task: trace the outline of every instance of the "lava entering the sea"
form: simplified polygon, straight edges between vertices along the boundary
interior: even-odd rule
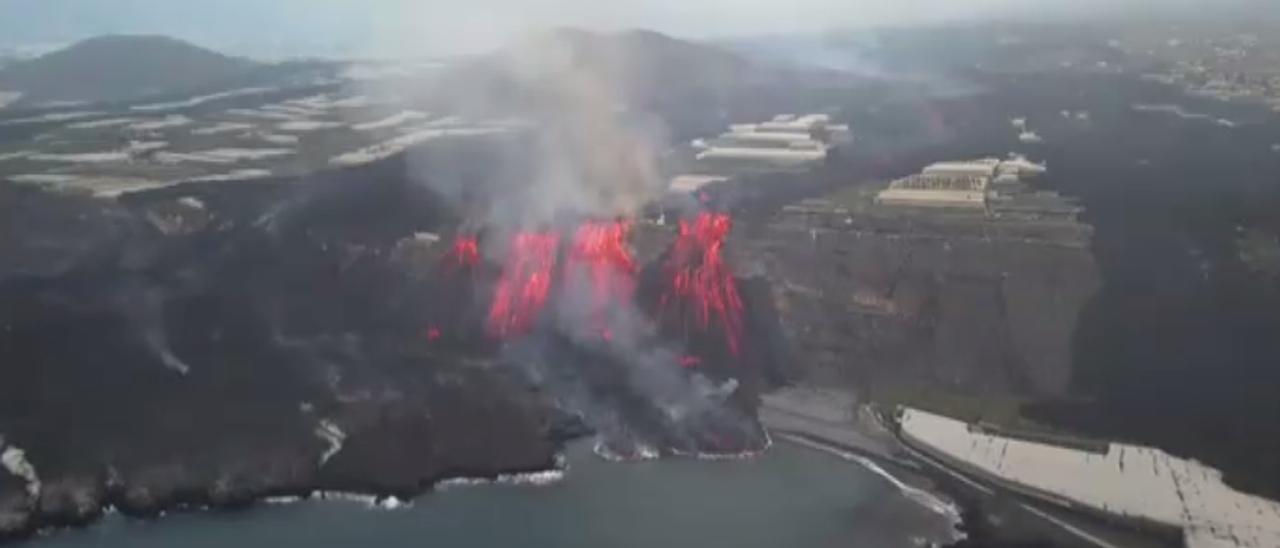
[[[628,221],[620,220],[611,222],[586,222],[576,230],[569,256],[569,267],[585,275],[591,287],[591,319],[594,329],[606,340],[612,339],[612,333],[607,324],[605,315],[610,306],[630,302],[635,291],[637,266],[626,243],[632,227]]]
[[[681,220],[678,237],[670,255],[667,270],[670,277],[670,285],[661,302],[663,307],[678,306],[695,318],[700,328],[709,329],[714,323],[721,330],[731,353],[735,356],[739,354],[741,344],[743,303],[734,277],[725,262],[722,254],[724,242],[732,228],[732,219],[726,214],[703,211],[691,220]]]
[[[546,303],[552,286],[552,279],[560,237],[555,232],[520,232],[514,236],[488,313],[488,328],[491,334],[500,338],[507,338],[527,333],[533,326]]]

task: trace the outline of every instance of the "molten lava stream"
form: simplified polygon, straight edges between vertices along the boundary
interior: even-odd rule
[[[664,307],[674,302],[686,313],[692,313],[700,328],[705,330],[716,324],[723,333],[730,352],[735,356],[739,354],[741,341],[743,304],[733,276],[722,256],[724,242],[732,228],[732,220],[727,214],[702,212],[694,219],[680,221],[679,235],[669,259],[668,272],[671,278],[669,288],[661,301]]]
[[[610,306],[630,301],[635,290],[637,266],[627,246],[627,242],[631,227],[628,221],[586,222],[577,229],[569,257],[571,267],[586,274],[591,286],[591,318],[595,331],[606,340],[612,339],[612,332],[606,323],[605,315]]]
[[[491,334],[500,338],[507,338],[527,333],[532,327],[546,303],[552,284],[552,274],[555,264],[559,238],[554,232],[519,232],[513,239],[488,315],[488,327]]]
[[[455,269],[472,269],[478,266],[480,262],[480,256],[477,239],[474,235],[468,235],[460,234],[456,236],[451,248],[445,256],[446,264]]]

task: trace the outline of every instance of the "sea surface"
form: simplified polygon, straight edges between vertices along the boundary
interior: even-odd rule
[[[112,515],[86,530],[56,532],[18,545],[23,548],[121,548],[442,547],[547,548],[654,547],[868,547],[887,548],[920,546],[954,539],[953,519],[905,497],[892,482],[860,464],[814,449],[779,442],[764,455],[747,460],[711,461],[683,458],[627,463],[611,463],[592,455],[590,445],[573,445],[567,451],[568,472],[558,481],[546,485],[497,483],[449,485],[392,510],[362,502],[332,500],[260,505],[245,511],[176,512],[153,522]]]

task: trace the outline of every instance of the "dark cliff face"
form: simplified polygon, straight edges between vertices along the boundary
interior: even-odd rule
[[[1098,274],[1089,249],[1046,241],[992,238],[917,228],[903,229],[845,215],[816,216],[784,211],[762,225],[748,252],[768,276],[789,336],[800,359],[806,363],[804,374],[870,391],[871,395],[902,385],[933,386],[960,394],[1002,394],[1025,398],[1065,396],[1073,373],[1071,347],[1080,312],[1099,286]]]

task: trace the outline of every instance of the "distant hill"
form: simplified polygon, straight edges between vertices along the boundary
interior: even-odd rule
[[[539,51],[552,55],[569,54],[573,68],[601,76],[634,98],[650,97],[673,88],[719,89],[738,85],[752,77],[755,67],[745,58],[717,47],[680,40],[655,32],[638,30],[612,34],[599,34],[577,30],[563,29],[534,36],[509,48],[519,58],[520,52]]]
[[[559,29],[535,34],[458,69],[452,77],[445,79],[444,95],[471,104],[517,105],[537,101],[571,81],[580,81],[585,78],[609,88],[610,96],[634,106],[650,106],[693,97],[718,96],[744,84],[761,78],[762,72],[750,61],[734,53],[712,46],[679,40],[652,31],[631,31],[616,33],[597,33],[573,29]]]
[[[37,58],[12,64],[0,69],[0,90],[22,92],[24,104],[49,101],[113,101],[202,88],[243,75],[258,65],[248,60],[230,57],[175,39],[159,36],[105,36],[85,40]]]

